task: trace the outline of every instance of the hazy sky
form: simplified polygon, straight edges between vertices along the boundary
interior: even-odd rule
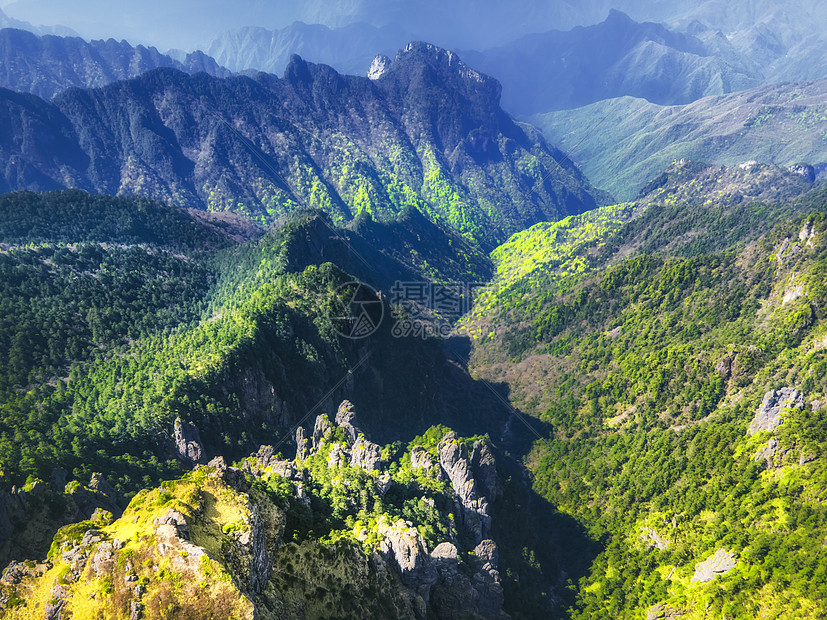
[[[381,26],[394,23],[424,38],[457,46],[485,47],[504,42],[520,34],[601,21],[612,4],[641,3],[641,0],[620,0],[614,3],[603,0],[217,0],[143,0],[138,2],[119,0],[0,0],[0,6],[11,17],[40,25],[66,25],[87,38],[125,38],[133,42],[148,42],[164,49],[175,47],[186,49],[209,41],[221,31],[251,25],[273,29],[286,26],[295,21],[324,24],[333,27],[359,21]],[[659,0],[656,4],[676,0]]]
[[[450,47],[483,49],[504,43],[523,34],[597,23],[605,18],[611,8],[618,8],[637,20],[663,21],[677,23],[697,18],[726,32],[762,21],[792,21],[811,28],[827,22],[824,0],[140,0],[0,0],[0,7],[11,17],[40,25],[66,25],[87,38],[125,38],[134,43],[151,43],[163,51],[170,48],[190,49],[208,43],[221,31],[251,25],[273,29],[283,27],[297,20],[336,27],[359,21],[378,26],[393,24],[425,40]],[[785,13],[780,19],[774,14],[779,11]]]

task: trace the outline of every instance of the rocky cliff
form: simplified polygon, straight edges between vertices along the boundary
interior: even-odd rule
[[[361,433],[353,405],[345,400],[332,423],[326,415],[317,416],[309,442],[299,431],[300,450],[296,460],[284,459],[267,445],[234,468],[218,457],[176,481],[138,493],[118,520],[109,511],[98,510],[84,521],[59,529],[44,560],[10,563],[0,580],[0,611],[8,618],[28,617],[33,613],[50,618],[81,618],[99,615],[137,619],[169,617],[310,618],[332,615],[414,618],[505,618],[497,545],[491,538],[472,540],[460,528],[479,523],[465,516],[488,504],[478,489],[493,486],[496,474],[492,453],[484,440],[473,442],[474,454],[486,453],[485,464],[474,469],[463,439],[449,431],[432,454],[434,446],[415,446],[431,458],[432,472],[412,471],[409,448],[402,455],[396,447],[375,445]],[[485,471],[490,479],[478,485],[473,474]],[[477,539],[488,530],[472,529]]]
[[[326,65],[313,65],[294,55],[282,79],[267,74],[220,79],[201,73],[192,76],[172,68],[163,68],[99,89],[66,91],[49,103],[34,97],[0,91],[0,116],[13,131],[0,134],[0,153],[6,163],[0,190],[78,188],[109,194],[139,194],[183,206],[214,211],[234,211],[264,222],[305,207],[321,208],[338,221],[350,221],[361,213],[385,221],[412,207],[489,245],[528,224],[590,209],[605,199],[559,151],[547,143],[535,129],[515,122],[499,107],[499,82],[467,67],[455,54],[423,43],[413,43],[402,52],[377,79],[341,75]]]

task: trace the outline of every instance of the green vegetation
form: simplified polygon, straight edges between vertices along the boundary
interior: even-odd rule
[[[827,202],[821,189],[793,202],[743,205],[705,204],[706,196],[646,206],[629,222],[598,232],[591,242],[575,247],[594,225],[585,215],[561,246],[543,247],[542,238],[559,235],[560,224],[521,233],[493,253],[498,268],[491,294],[467,321],[470,334],[487,323],[502,329],[476,341],[471,369],[480,376],[497,382],[506,368],[515,406],[547,423],[549,437],[535,443],[527,459],[536,492],[585,526],[589,536],[600,544],[600,551],[582,578],[570,582],[568,602],[572,618],[637,617],[654,604],[686,611],[691,619],[710,612],[728,617],[758,617],[780,613],[817,618],[827,606],[827,565],[813,540],[820,540],[827,516],[822,500],[827,473],[821,456],[827,448],[824,419],[827,378],[824,275],[827,258]],[[766,390],[792,386],[804,392],[804,410],[792,410],[775,434],[781,456],[769,469],[754,455],[768,443],[769,432],[748,436],[746,430]],[[723,547],[739,555],[735,569],[707,584],[691,583],[695,566]],[[665,549],[656,548],[645,532],[652,530],[668,543]]]
[[[340,397],[335,381],[344,376],[365,405],[364,427],[382,446],[382,471],[371,472],[335,460],[345,431],[336,428],[302,464],[308,476],[300,483],[267,470],[249,481],[252,500],[266,502],[283,541],[272,586],[299,599],[312,597],[320,614],[372,612],[399,615],[398,600],[380,599],[390,586],[366,568],[384,527],[408,521],[430,549],[448,539],[458,544],[460,574],[471,575],[473,544],[460,526],[451,485],[434,473],[411,469],[410,452],[417,445],[432,453],[450,425],[466,437],[467,446],[502,431],[502,410],[489,391],[449,367],[437,341],[393,337],[389,322],[363,342],[338,336],[326,317],[341,300],[340,286],[358,277],[387,293],[395,280],[493,280],[462,326],[472,337],[471,373],[494,384],[508,384],[510,401],[543,433],[538,441],[511,427],[501,441],[512,454],[497,456],[503,496],[490,502],[507,610],[515,617],[545,617],[553,607],[573,618],[643,616],[651,606],[686,612],[686,616],[769,617],[783,613],[818,618],[827,606],[827,566],[820,552],[827,511],[824,507],[827,392],[827,190],[817,189],[795,199],[808,183],[772,167],[733,171],[682,162],[655,180],[637,203],[616,205],[522,231],[487,256],[450,222],[435,223],[409,204],[399,216],[377,222],[373,186],[361,188],[361,212],[346,229],[314,210],[299,214],[250,242],[233,241],[231,229],[144,200],[95,197],[69,192],[4,196],[0,244],[0,468],[4,485],[17,484],[31,496],[59,463],[76,482],[99,470],[132,502],[126,517],[111,525],[87,523],[61,530],[51,554],[59,575],[59,547],[78,543],[89,528],[127,528],[140,578],[150,580],[149,599],[159,615],[191,585],[171,560],[153,561],[136,532],[171,507],[196,520],[193,536],[215,559],[207,561],[182,548],[174,560],[192,565],[226,614],[247,609],[231,591],[234,542],[247,532],[246,505],[202,469],[148,492],[160,481],[183,473],[169,438],[175,417],[197,424],[208,458],[218,453],[254,472],[258,445],[289,442],[293,424],[318,403]],[[747,428],[767,390],[792,387],[803,393],[803,407],[788,408],[778,429],[748,435]],[[81,597],[123,603],[122,577],[114,573],[83,582]],[[734,568],[706,582],[693,581],[697,565],[723,549],[733,554]],[[346,572],[366,576],[364,597],[342,612],[335,601],[357,600]],[[60,512],[59,497],[35,500],[44,512]],[[736,199],[744,187],[753,187],[753,201]],[[41,600],[49,593],[32,590],[23,600]],[[519,462],[520,457],[530,474],[531,493]],[[92,225],[111,216],[115,226]],[[367,359],[363,372],[347,372]]]
[[[807,162],[815,164],[824,161],[827,154],[827,116],[823,100],[823,85],[816,81],[767,85],[740,92],[703,99],[686,105],[664,106],[652,103],[643,98],[619,97],[572,109],[532,115],[528,120],[542,129],[547,139],[571,155],[572,159],[596,186],[606,189],[622,200],[632,200],[646,184],[674,161],[687,159],[731,166],[752,160],[786,166]]]

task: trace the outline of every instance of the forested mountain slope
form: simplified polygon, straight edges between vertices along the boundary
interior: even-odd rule
[[[825,376],[825,235],[827,198],[823,188],[779,191],[785,172],[757,166],[751,171],[758,184],[735,189],[744,172],[684,164],[638,203],[605,209],[519,234],[493,253],[497,269],[492,293],[469,317],[468,329],[477,336],[470,366],[477,377],[509,383],[514,406],[549,425],[527,459],[537,492],[585,525],[603,547],[586,576],[572,586],[572,617],[627,617],[684,613],[693,619],[712,612],[730,617],[821,616],[826,606],[825,564],[812,540],[818,540],[824,525]]]
[[[0,190],[49,190],[68,186],[110,194],[139,194],[182,206],[217,211],[233,211],[263,223],[305,207],[322,209],[338,222],[349,222],[364,210],[378,219],[390,219],[409,205],[490,247],[528,224],[590,209],[607,201],[559,151],[550,146],[534,128],[516,123],[499,108],[500,84],[466,66],[453,54],[426,44],[412,44],[375,79],[342,76],[326,66],[309,64],[295,56],[282,80],[268,74],[220,79],[201,74],[192,76],[170,69],[158,69],[135,79],[92,90],[71,89],[48,103],[29,95],[0,91],[0,114],[9,130],[0,135],[0,151],[6,163]]]
[[[766,85],[734,94],[705,98],[684,106],[662,106],[626,97],[612,99],[575,109],[536,115],[530,118],[553,143],[560,145],[594,182],[624,200],[633,199],[641,188],[675,160],[688,159],[732,166],[749,161],[781,165],[810,164],[822,175],[827,161],[827,80]]]

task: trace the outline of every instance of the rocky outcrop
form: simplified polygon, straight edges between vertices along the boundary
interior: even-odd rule
[[[465,445],[459,441],[453,432],[449,432],[444,436],[437,449],[441,466],[450,480],[459,505],[462,524],[476,542],[482,541],[490,530],[491,520],[488,501],[477,488]]]
[[[476,483],[480,492],[491,502],[495,500],[500,494],[499,484],[496,469],[496,460],[488,444],[483,441],[475,441],[473,447],[470,460]]]
[[[490,539],[482,540],[475,548],[474,552],[480,563],[480,567],[474,577],[474,587],[480,595],[478,605],[489,611],[502,608],[503,602],[503,589],[498,569],[499,563],[499,555],[496,543]]]
[[[766,445],[755,454],[754,461],[758,462],[765,461],[768,468],[772,466],[774,458],[778,451],[779,443],[775,437],[771,437]]]
[[[456,505],[451,514],[440,515],[447,537],[431,550],[417,524],[381,513],[361,522],[361,529],[332,543],[301,537],[303,524],[317,521],[314,511],[325,498],[311,482],[323,456],[324,481],[337,487],[339,510],[359,511],[361,498],[371,498],[371,480],[382,497],[396,484],[379,448],[362,435],[349,402],[339,409],[336,426],[323,415],[316,419],[308,460],[283,460],[272,446],[263,445],[236,469],[219,456],[182,479],[141,493],[119,521],[112,523],[112,514],[98,509],[94,521],[62,529],[55,541],[55,571],[66,571],[66,579],[55,580],[49,564],[36,571],[52,584],[47,607],[36,611],[57,619],[74,607],[76,596],[89,596],[73,584],[101,584],[122,601],[118,617],[142,618],[158,605],[158,595],[169,596],[192,617],[317,617],[324,615],[383,618],[390,608],[395,616],[409,618],[505,618],[496,542],[484,536],[491,524],[484,492],[498,493],[494,456],[486,442],[475,442],[470,455],[455,434],[447,433],[437,448],[438,459],[426,448],[415,449],[412,458],[418,469],[450,480]],[[452,492],[443,484],[428,491],[413,484],[401,492],[420,494],[410,498],[432,515],[451,503]],[[13,565],[0,585],[0,609],[17,591],[17,580],[31,593],[35,579],[28,565]],[[111,488],[99,475],[85,488],[106,498]],[[456,535],[455,522],[465,526],[476,539],[473,550],[467,546],[469,537]],[[358,467],[372,475],[329,470],[325,467]],[[170,574],[180,586],[173,594],[166,591]],[[288,514],[293,516],[288,542],[284,540]],[[289,481],[275,480],[276,486],[268,484],[275,473]],[[232,601],[232,608],[220,608],[220,600]],[[337,604],[358,599],[360,607]],[[42,482],[30,491],[44,492]],[[390,496],[393,505],[406,500]]]
[[[117,493],[101,474],[95,473],[86,485],[73,481],[61,488],[56,488],[48,483],[37,481],[24,488],[13,487],[8,491],[0,491],[0,568],[10,561],[32,556],[42,557],[49,548],[54,533],[65,524],[96,518],[96,514],[121,515],[121,510],[117,503]],[[61,511],[55,511],[51,506],[62,506]]]
[[[431,553],[427,553],[424,541],[416,529],[411,524],[401,520],[391,523],[383,518],[379,524],[379,532],[384,537],[380,547],[383,558],[400,573],[403,582],[421,601],[419,608],[430,608],[436,617],[445,618],[465,617],[478,618],[509,618],[502,610],[503,600],[503,591],[498,569],[498,551],[496,543],[489,539],[481,541],[474,550],[476,572],[471,579],[459,570],[459,555],[456,546],[449,542],[440,543]]]
[[[649,548],[656,548],[660,550],[666,550],[669,546],[669,542],[654,530],[648,527],[643,527],[641,533],[641,539],[646,543]]]
[[[317,416],[314,427],[309,451],[314,453],[318,451],[322,444],[323,439],[327,439],[330,435],[332,431],[332,427],[327,416],[325,414]]]
[[[646,620],[663,620],[673,618],[677,618],[686,614],[685,610],[675,607],[665,605],[661,603],[648,608],[646,614]]]
[[[296,431],[297,459],[302,460],[306,459],[309,454],[309,449],[308,440],[305,435],[304,427],[299,426]]]
[[[412,448],[410,455],[412,469],[415,471],[419,469],[423,470],[426,474],[432,470],[435,464],[430,452],[421,446],[416,446]]]
[[[812,165],[800,163],[788,166],[788,170],[793,173],[801,176],[805,178],[807,182],[811,183],[815,182],[816,174],[815,169]]]
[[[383,74],[387,71],[391,64],[391,60],[386,55],[380,54],[373,59],[367,73],[367,77],[372,80],[376,80],[382,77]]]
[[[799,241],[805,244],[805,246],[810,247],[813,245],[813,238],[815,237],[816,233],[812,222],[808,221],[804,225],[799,233]]]
[[[333,443],[330,448],[328,459],[328,468],[335,468],[341,465],[345,465],[349,464],[350,458],[350,454],[346,446],[340,443]]]
[[[358,427],[357,418],[353,405],[350,401],[346,400],[340,404],[335,417],[335,421],[336,425],[345,429],[350,438],[351,442],[354,442],[360,434],[364,434],[362,430]]]
[[[377,445],[367,440],[360,435],[351,448],[351,465],[355,467],[359,467],[369,472],[380,470],[382,462],[381,455],[381,448]]]
[[[490,540],[483,540],[474,550],[476,571],[471,578],[460,572],[458,552],[455,546],[449,542],[439,544],[431,554],[431,560],[437,569],[438,581],[431,588],[430,606],[442,617],[451,618],[468,616],[479,618],[509,618],[502,610],[503,592],[498,570],[498,554],[495,543]]]
[[[766,393],[762,402],[748,428],[748,435],[763,431],[774,431],[783,421],[782,415],[786,409],[803,409],[803,394],[796,389],[788,387],[784,387],[778,390],[771,390]]]
[[[427,600],[427,588],[436,582],[436,572],[430,561],[423,538],[412,524],[400,519],[392,523],[384,517],[379,520],[377,525],[379,534],[383,537],[380,547],[383,557],[398,570],[404,584],[412,586]]]
[[[720,358],[716,364],[715,369],[717,373],[727,380],[732,376],[733,365],[736,353],[734,352],[730,352]]]
[[[727,573],[734,568],[737,562],[737,557],[733,552],[720,548],[715,553],[706,560],[697,564],[691,582],[707,583],[717,576]]]
[[[174,438],[176,453],[179,459],[190,465],[206,462],[203,447],[198,429],[192,422],[183,422],[179,416],[174,423]]]

